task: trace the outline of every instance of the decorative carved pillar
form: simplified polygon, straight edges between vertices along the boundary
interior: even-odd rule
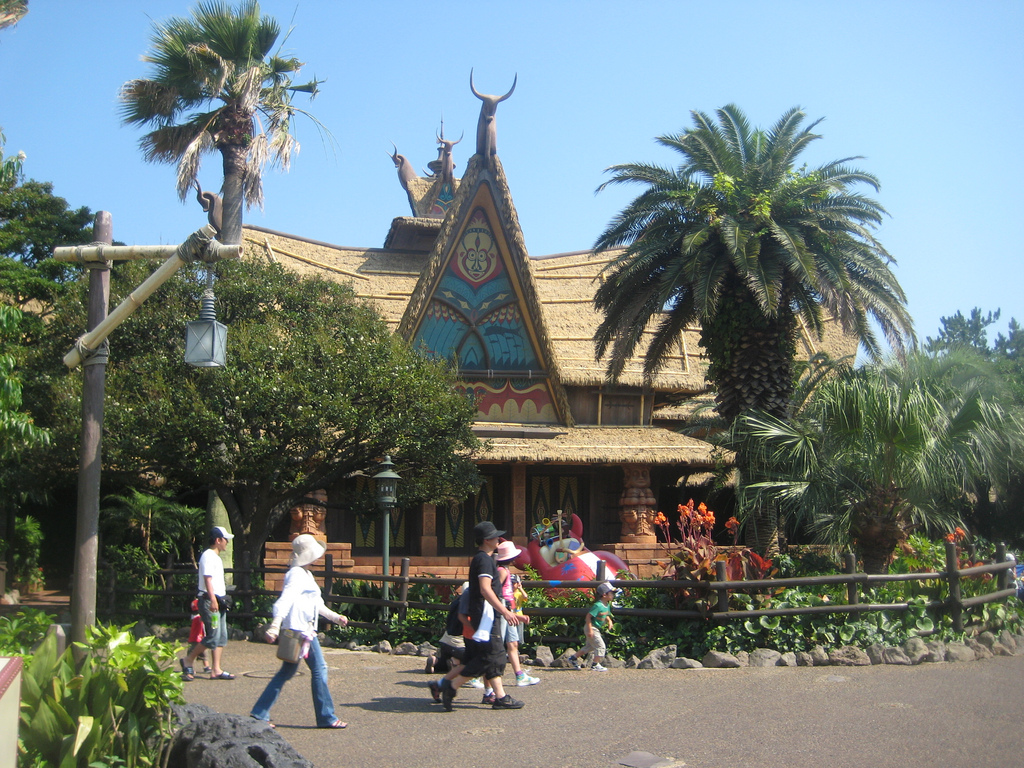
[[[656,513],[656,500],[650,487],[650,471],[648,465],[624,465],[624,488],[619,501],[622,526],[620,537],[622,542],[632,543],[651,542],[657,541],[653,526],[653,520]]]
[[[318,489],[302,499],[300,503],[289,511],[292,522],[289,534],[289,541],[294,540],[299,534],[310,534],[320,542],[327,543],[327,537],[325,524],[327,509],[327,492],[323,489]]]
[[[421,505],[421,528],[422,534],[420,538],[420,548],[419,555],[426,557],[433,557],[437,555],[438,549],[438,540],[436,528],[436,505],[426,503]]]
[[[511,536],[522,543],[526,541],[527,532],[526,513],[526,497],[527,493],[526,474],[526,464],[517,463],[512,465],[512,476],[513,488],[512,499],[513,503]]]

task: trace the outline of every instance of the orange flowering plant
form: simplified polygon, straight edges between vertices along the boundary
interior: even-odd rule
[[[748,549],[730,552],[721,552],[713,539],[715,515],[703,502],[696,506],[691,498],[687,504],[678,505],[679,519],[676,524],[679,534],[673,535],[667,518],[661,511],[656,514],[653,522],[661,531],[673,562],[666,571],[666,577],[683,580],[710,581],[716,577],[716,561],[726,562],[726,578],[730,581],[767,578],[776,572],[771,561]],[[680,589],[676,597],[676,602],[692,603],[699,599],[701,608],[707,605],[703,602],[709,595],[709,590],[697,587]],[[733,516],[724,524],[734,543],[738,535],[739,522]]]

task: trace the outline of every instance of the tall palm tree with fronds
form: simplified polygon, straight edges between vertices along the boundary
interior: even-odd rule
[[[956,351],[937,358],[916,351],[905,358],[826,376],[814,389],[801,408],[788,420],[760,411],[747,411],[734,424],[731,433],[735,444],[744,446],[750,471],[740,494],[741,505],[769,497],[781,505],[795,521],[803,521],[822,543],[857,547],[867,573],[885,573],[895,549],[914,529],[931,533],[953,531],[978,478],[984,477],[994,482],[1013,464],[1019,467],[1024,440],[1024,426],[1011,412],[997,377],[989,365],[972,354]]]
[[[624,248],[605,268],[594,304],[604,315],[595,336],[597,358],[609,353],[607,372],[612,380],[621,375],[625,362],[637,352],[644,354],[644,376],[650,380],[659,372],[685,327],[699,323],[718,412],[728,424],[750,408],[782,416],[789,406],[796,378],[794,368],[799,321],[820,337],[830,317],[858,338],[870,356],[877,357],[882,348],[869,322],[874,321],[894,349],[901,353],[914,334],[904,294],[891,270],[892,258],[872,234],[886,213],[878,202],[853,190],[858,184],[879,188],[876,177],[848,165],[855,157],[833,161],[810,170],[797,164],[800,154],[820,136],[812,132],[820,120],[802,128],[805,116],[799,108],[789,109],[768,131],[752,129],[742,111],[732,104],[716,111],[717,122],[705,113],[692,111],[694,126],[678,134],[658,137],[657,142],[680,153],[683,162],[675,169],[649,164],[627,164],[610,167],[613,177],[598,189],[615,184],[639,184],[645,189],[614,218],[596,242],[595,249]],[[748,541],[769,554],[777,544],[777,520],[772,510],[763,510],[748,528]],[[737,455],[738,469],[744,471],[743,453]]]
[[[651,379],[663,366],[673,346],[686,326],[700,322],[719,412],[729,422],[750,407],[784,414],[794,387],[793,369],[799,319],[813,332],[821,334],[830,316],[846,331],[857,335],[870,356],[882,350],[869,321],[874,320],[892,347],[901,351],[913,332],[904,294],[891,270],[892,258],[871,233],[886,213],[877,202],[850,189],[862,183],[878,190],[877,178],[847,165],[853,158],[833,161],[811,170],[796,165],[800,155],[819,135],[812,132],[820,120],[801,128],[805,115],[798,107],[787,111],[769,131],[752,129],[742,111],[732,104],[716,111],[717,122],[703,112],[692,112],[694,127],[656,140],[683,156],[676,169],[647,164],[627,164],[610,167],[613,177],[598,189],[615,184],[638,184],[646,188],[604,229],[594,249],[625,248],[608,266],[595,296],[595,306],[605,314],[595,337],[598,358],[610,352],[607,373],[618,378],[626,361],[638,351],[644,354],[644,374]]]
[[[243,0],[235,11],[220,0],[205,0],[194,9],[191,18],[175,18],[155,23],[150,52],[142,58],[155,67],[152,77],[128,81],[121,89],[123,122],[153,127],[139,142],[147,161],[177,163],[177,191],[182,201],[196,183],[202,154],[219,151],[223,160],[223,226],[220,240],[229,243],[240,243],[243,199],[249,206],[262,204],[262,171],[269,160],[286,170],[299,145],[291,131],[291,119],[296,113],[309,115],[292,104],[293,93],[303,92],[315,97],[320,80],[295,86],[292,80],[304,64],[297,59],[273,54],[281,29],[275,19],[261,15],[257,0]]]

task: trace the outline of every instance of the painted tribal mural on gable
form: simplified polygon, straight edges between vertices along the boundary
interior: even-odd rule
[[[481,420],[526,423],[556,423],[557,417],[547,382],[545,364],[538,355],[514,281],[486,209],[479,206],[473,209],[451,254],[413,341],[413,347],[433,358],[456,359],[463,391],[476,400]]]

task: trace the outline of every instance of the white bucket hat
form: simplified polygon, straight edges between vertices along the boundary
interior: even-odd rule
[[[299,534],[292,542],[293,553],[289,562],[289,567],[304,566],[310,564],[324,555],[327,548],[310,534]]]

